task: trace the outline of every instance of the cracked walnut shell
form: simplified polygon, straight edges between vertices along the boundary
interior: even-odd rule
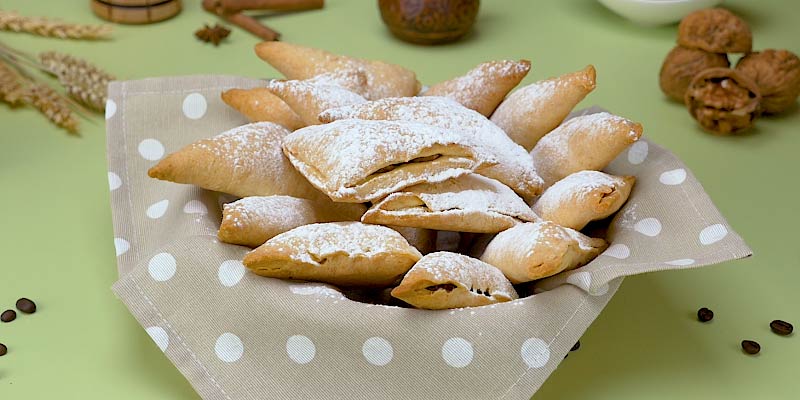
[[[755,83],[744,77],[733,69],[725,68],[711,68],[700,73],[693,79],[687,90],[685,97],[685,103],[690,113],[704,128],[713,133],[722,135],[741,132],[751,127],[760,110],[760,104],[761,96]]]
[[[751,53],[739,60],[736,69],[740,74],[753,81],[758,87],[762,96],[762,109],[765,113],[774,114],[787,110],[794,105],[800,93],[800,57],[787,50],[768,49],[761,52]]]
[[[694,77],[699,73],[709,68],[720,67],[728,68],[730,64],[728,60],[727,55],[723,54],[712,53],[698,49],[692,49],[680,46],[675,46],[666,57],[662,65],[660,72],[659,84],[663,92],[672,99],[683,102],[686,90]]]
[[[749,53],[752,48],[752,35],[749,25],[743,20],[729,11],[721,8],[715,8],[696,11],[688,15],[679,23],[677,43],[685,47],[700,49],[715,53]]]

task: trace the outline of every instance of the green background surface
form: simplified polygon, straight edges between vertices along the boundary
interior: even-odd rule
[[[681,105],[667,101],[658,89],[657,76],[663,58],[675,42],[676,26],[646,28],[631,24],[591,0],[541,1],[483,1],[475,32],[459,43],[438,47],[421,47],[397,41],[382,27],[375,1],[329,0],[325,10],[268,17],[264,21],[283,33],[285,40],[361,57],[382,59],[414,69],[422,82],[430,84],[463,72],[482,61],[501,58],[529,58],[534,65],[524,84],[593,64],[598,69],[598,87],[581,106],[597,104],[644,124],[646,136],[676,153],[695,173],[724,215],[755,251],[753,258],[699,270],[659,273],[629,278],[581,341],[583,346],[562,364],[534,398],[553,399],[795,398],[800,389],[797,368],[800,357],[800,337],[779,337],[769,331],[768,323],[777,317],[800,324],[800,266],[796,233],[800,222],[798,181],[800,140],[800,112],[796,109],[782,116],[760,120],[752,133],[738,137],[715,137],[702,132]],[[197,395],[110,291],[116,272],[105,156],[105,134],[102,116],[83,122],[81,137],[70,136],[52,126],[32,110],[0,108],[0,308],[12,308],[17,297],[26,296],[38,301],[40,312],[0,326],[0,341],[9,347],[9,353],[0,359],[0,399],[80,398],[85,399],[197,399]],[[0,32],[0,41],[33,52],[56,49],[86,58],[126,79],[173,75],[217,73],[261,77],[279,76],[252,54],[257,39],[238,29],[218,48],[196,41],[191,33],[202,24],[216,19],[200,10],[199,1],[184,1],[184,12],[170,21],[148,26],[117,26],[113,40],[98,42],[67,41]],[[800,54],[800,5],[794,1],[740,1],[726,1],[727,6],[747,18],[753,28],[755,48],[786,48]],[[1,8],[89,23],[100,22],[89,12],[88,1],[3,0]],[[738,344],[745,338],[761,342],[763,352],[755,357],[742,354]],[[697,323],[694,312],[704,305],[716,312],[713,323]]]

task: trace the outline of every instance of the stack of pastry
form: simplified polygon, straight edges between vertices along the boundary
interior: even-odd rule
[[[606,248],[606,241],[579,232],[591,221],[608,218],[627,201],[635,177],[610,175],[599,171],[642,134],[641,125],[605,112],[563,120],[595,86],[594,67],[530,84],[511,93],[531,68],[529,61],[494,61],[481,64],[464,75],[432,86],[423,92],[413,72],[397,65],[353,58],[280,42],[266,42],[256,46],[256,53],[288,78],[267,82],[263,88],[225,91],[221,98],[253,122],[189,145],[162,160],[149,170],[150,177],[232,194],[242,199],[225,205],[219,233],[220,241],[255,248],[242,260],[249,270],[264,277],[324,282],[346,290],[366,288],[390,291],[391,296],[417,308],[441,309],[487,305],[519,298],[515,286],[585,265]],[[445,240],[456,232],[461,241]]]

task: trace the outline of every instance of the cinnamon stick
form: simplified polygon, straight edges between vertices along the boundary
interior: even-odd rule
[[[216,0],[218,4],[217,8],[221,8],[226,13],[234,13],[246,10],[264,10],[287,11],[297,11],[324,8],[324,0]]]
[[[280,33],[262,24],[257,20],[240,12],[230,13],[225,12],[221,5],[221,0],[203,0],[202,7],[207,11],[214,14],[243,29],[266,41],[274,41],[280,39]]]

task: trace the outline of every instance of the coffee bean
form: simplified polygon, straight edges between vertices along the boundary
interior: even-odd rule
[[[29,299],[25,298],[19,298],[16,303],[16,308],[20,311],[27,314],[31,314],[36,312],[36,304]]]
[[[760,352],[760,346],[757,342],[750,340],[743,340],[741,343],[742,349],[747,353],[752,355],[756,354]]]
[[[703,307],[698,310],[697,315],[699,321],[703,322],[707,322],[713,319],[714,314],[713,311],[707,308]]]
[[[12,310],[7,310],[0,314],[0,321],[7,323],[13,321],[16,317],[16,312]]]
[[[0,343],[0,356],[3,356],[8,353],[7,352],[8,349],[7,348],[4,344]]]
[[[579,349],[581,345],[580,346],[580,341],[577,341],[571,349],[570,351],[575,351]]]
[[[790,335],[793,331],[793,325],[785,321],[779,320],[775,320],[770,323],[770,327],[773,332],[779,335],[785,336]]]

